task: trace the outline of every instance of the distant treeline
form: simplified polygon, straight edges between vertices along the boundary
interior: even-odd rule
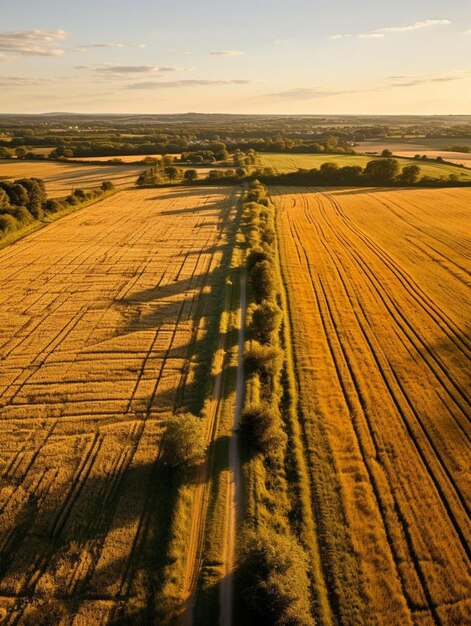
[[[155,154],[174,154],[204,152],[216,160],[223,160],[220,154],[227,151],[234,152],[238,150],[249,151],[291,153],[313,153],[354,154],[354,150],[345,139],[331,134],[315,140],[305,138],[275,137],[251,137],[245,138],[229,137],[224,140],[175,135],[171,136],[145,136],[126,138],[113,137],[113,140],[104,140],[99,134],[87,140],[63,137],[52,137],[40,138],[24,136],[14,137],[10,140],[0,140],[0,158],[49,158],[53,159],[64,158],[96,157],[143,156]],[[34,147],[53,145],[48,155],[34,153]]]
[[[46,219],[50,216],[61,211],[99,198],[113,190],[115,186],[109,181],[104,181],[99,189],[89,190],[75,189],[72,193],[62,200],[48,198],[43,180],[36,178],[24,178],[12,181],[0,181],[0,240],[6,236],[33,224]]]
[[[157,178],[153,169],[144,171],[135,182],[138,187],[156,187],[167,183],[216,184],[236,184],[258,180],[265,184],[303,186],[439,186],[450,185],[471,186],[471,181],[461,181],[457,175],[451,174],[446,178],[435,178],[421,175],[421,169],[419,165],[413,164],[402,167],[396,159],[390,158],[376,158],[367,163],[365,167],[357,166],[348,166],[340,167],[335,163],[328,162],[324,163],[317,169],[299,169],[293,172],[277,173],[273,168],[240,167],[236,169],[218,170],[210,170],[206,178],[199,180],[196,170],[188,170],[184,171],[177,168],[171,168],[171,174],[166,180]]]

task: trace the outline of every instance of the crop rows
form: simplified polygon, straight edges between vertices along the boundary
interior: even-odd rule
[[[309,466],[320,551],[334,615],[340,623],[441,625],[467,623],[471,611],[470,588],[469,454],[470,450],[468,366],[471,346],[465,328],[469,282],[470,239],[465,208],[470,199],[468,190],[426,191],[419,190],[375,191],[358,190],[308,191],[273,190],[273,199],[279,211],[278,226],[281,260],[289,307],[305,454]]]
[[[5,624],[36,623],[48,615],[51,623],[104,624],[121,614],[142,620],[152,601],[151,569],[157,566],[154,548],[167,534],[169,514],[164,497],[169,485],[159,483],[161,473],[158,462],[162,430],[167,417],[177,410],[192,408],[201,402],[197,373],[208,357],[204,341],[215,303],[211,288],[216,279],[225,243],[225,229],[235,209],[231,190],[127,191],[66,217],[0,252],[0,437],[2,481],[0,495],[0,621]]]

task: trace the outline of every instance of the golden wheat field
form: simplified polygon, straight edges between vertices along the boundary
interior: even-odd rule
[[[420,190],[307,189],[271,188],[271,194],[277,208],[281,267],[287,292],[300,401],[299,410],[310,474],[323,571],[329,591],[329,601],[339,623],[428,626],[471,623],[470,554],[470,462],[469,289],[471,282],[471,192],[466,189]]]
[[[228,188],[124,191],[55,222],[0,252],[0,467],[3,478],[0,499],[0,622],[5,625],[58,623],[79,626],[111,623],[122,606],[129,606],[128,614],[152,605],[152,585],[148,579],[168,532],[168,487],[160,478],[157,462],[164,420],[176,410],[185,410],[196,401],[198,372],[210,356],[203,351],[206,333],[219,296],[216,286],[227,240],[225,229],[235,213],[235,191]]]
[[[91,165],[42,161],[0,160],[0,178],[15,179],[33,177],[40,178],[44,181],[48,195],[52,197],[60,197],[70,194],[76,187],[85,189],[99,186],[103,180],[110,180],[118,187],[132,186],[140,173],[145,169],[143,165]]]

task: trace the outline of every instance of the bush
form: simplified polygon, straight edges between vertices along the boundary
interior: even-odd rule
[[[311,613],[307,558],[304,552],[294,538],[288,535],[281,535],[272,530],[264,529],[262,533],[249,532],[243,537],[239,560],[237,583],[240,598],[239,621],[246,624],[256,624],[260,626],[314,626],[314,620]]]
[[[18,223],[16,219],[11,215],[5,214],[0,214],[0,233],[2,236],[10,233],[15,231],[18,227]]]
[[[62,207],[62,206],[59,201],[56,200],[51,198],[47,200],[44,206],[44,210],[48,213],[55,213],[59,211]]]
[[[162,455],[164,462],[171,466],[177,466],[182,465],[188,467],[194,464],[204,456],[207,447],[202,420],[191,414],[183,414],[172,418],[168,421],[164,440],[163,455]]]
[[[272,254],[265,248],[256,248],[251,250],[247,257],[247,261],[246,263],[249,273],[255,265],[260,262],[265,261],[272,261]]]
[[[241,416],[240,427],[252,448],[265,454],[269,454],[278,450],[284,445],[286,438],[285,434],[280,427],[280,418],[275,409],[266,404],[251,405],[244,410]]]
[[[274,296],[276,285],[276,278],[272,266],[268,260],[264,260],[257,263],[253,266],[249,273],[251,285],[256,302],[259,303],[263,300],[271,298]]]
[[[250,319],[249,326],[251,332],[254,338],[261,343],[270,343],[275,339],[280,327],[282,316],[281,308],[274,302],[264,300],[261,304],[252,305],[249,310]]]
[[[104,192],[110,191],[114,189],[114,185],[111,181],[107,180],[105,181],[103,181],[101,185],[101,190]]]
[[[256,341],[250,341],[247,345],[244,354],[245,363],[249,371],[255,372],[265,376],[267,375],[273,377],[280,371],[282,363],[282,351],[277,347],[263,345]]]

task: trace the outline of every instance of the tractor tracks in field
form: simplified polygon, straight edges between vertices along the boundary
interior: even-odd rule
[[[429,479],[430,491],[443,507],[459,546],[469,558],[469,550],[466,514],[469,510],[465,496],[452,471],[453,467],[437,431],[424,410],[417,406],[417,401],[378,340],[370,313],[364,306],[363,300],[369,297],[390,316],[394,341],[400,341],[419,367],[421,363],[430,378],[435,380],[436,393],[449,419],[465,442],[469,441],[467,417],[469,406],[466,391],[427,339],[423,332],[443,333],[463,359],[469,356],[469,343],[467,337],[394,259],[352,222],[336,199],[329,193],[319,191],[308,199],[303,193],[302,207],[298,209],[306,222],[314,231],[323,251],[314,258],[305,245],[308,240],[296,218],[288,218],[289,232],[295,245],[297,262],[309,275],[324,334],[344,397],[349,407],[353,427],[366,471],[383,521],[383,526],[405,597],[411,611],[428,609],[436,624],[443,623],[435,595],[436,591],[417,548],[416,528],[411,527],[410,514],[403,500],[397,499],[395,490],[390,486],[394,507],[390,511],[376,478],[379,469],[375,461],[389,474],[382,433],[378,429],[377,418],[370,414],[374,398],[364,394],[360,364],[351,348],[351,332],[346,327],[349,316],[360,332],[368,360],[379,376],[391,403],[390,407],[400,419],[417,455],[415,462]],[[410,596],[400,568],[401,559],[391,534],[393,517],[400,526],[425,600],[424,605],[418,604]],[[413,306],[426,330],[421,332],[403,310],[405,301],[407,309]]]

